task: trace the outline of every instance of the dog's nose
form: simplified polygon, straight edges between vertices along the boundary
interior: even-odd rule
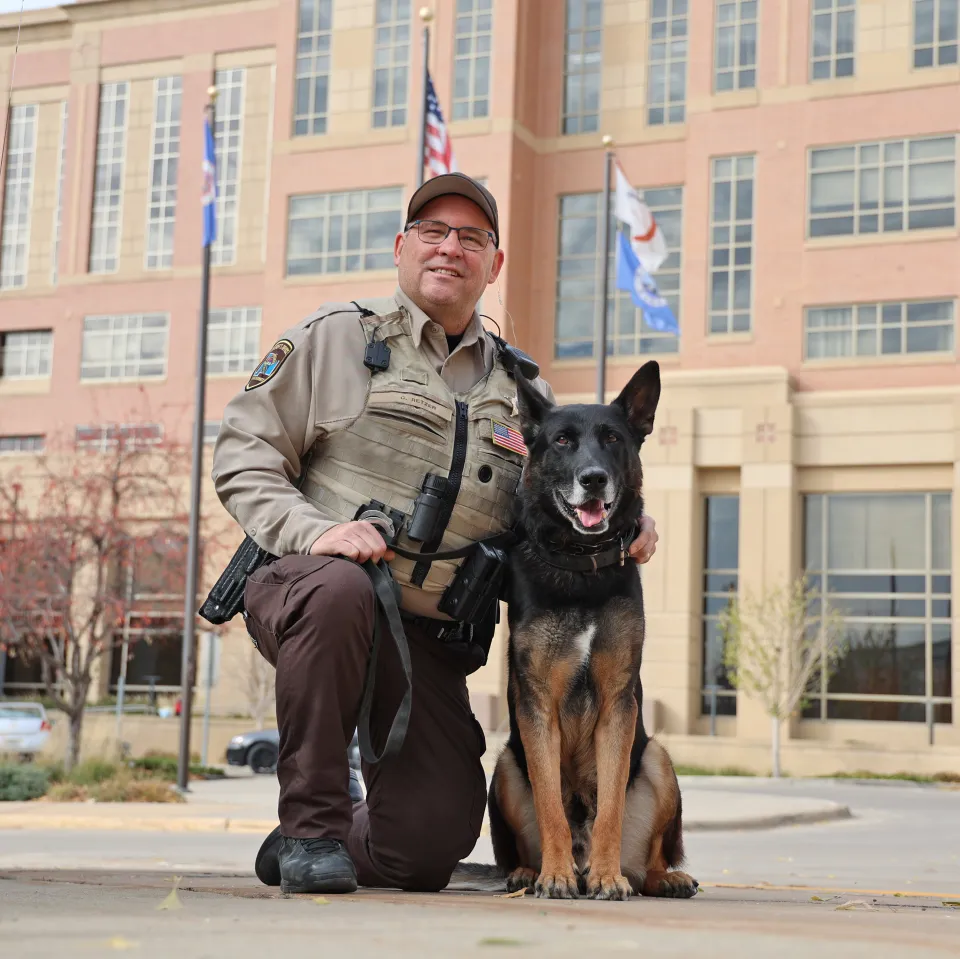
[[[606,487],[608,480],[608,474],[603,469],[591,469],[583,471],[579,476],[578,480],[581,486],[589,493],[598,494]]]

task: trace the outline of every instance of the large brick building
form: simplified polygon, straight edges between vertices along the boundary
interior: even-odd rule
[[[602,244],[603,135],[613,136],[619,162],[659,217],[673,251],[657,277],[680,319],[680,338],[648,329],[625,294],[611,294],[608,386],[612,395],[646,357],[660,359],[665,387],[655,433],[644,450],[647,502],[664,535],[656,559],[643,573],[649,615],[643,679],[656,721],[677,755],[702,761],[763,765],[769,725],[756,704],[723,688],[715,618],[733,584],[755,592],[807,569],[848,616],[850,650],[791,729],[784,764],[798,771],[869,762],[935,768],[960,765],[958,618],[960,547],[960,379],[955,348],[960,249],[957,221],[957,146],[960,88],[955,0],[434,0],[430,65],[461,169],[485,180],[499,199],[506,264],[499,288],[484,297],[484,311],[536,358],[561,400],[592,398],[596,367],[593,336]],[[10,96],[0,258],[0,449],[4,464],[22,463],[55,433],[87,446],[105,443],[146,396],[158,436],[188,434],[199,296],[202,114],[209,84],[218,86],[219,240],[214,250],[207,420],[213,437],[221,409],[277,334],[323,302],[391,292],[392,242],[414,182],[421,64],[418,11],[406,0],[89,0],[26,14],[14,73],[15,16],[0,17],[0,101]],[[472,684],[478,712],[489,726],[503,714],[502,646]],[[214,693],[217,708],[235,709],[238,692],[224,681]],[[708,715],[713,685],[720,685],[715,723]]]

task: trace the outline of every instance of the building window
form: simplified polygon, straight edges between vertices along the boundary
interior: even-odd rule
[[[45,437],[41,435],[9,435],[0,437],[0,455],[10,455],[34,453],[43,453],[45,446]]]
[[[720,615],[737,595],[739,559],[739,495],[709,495],[704,498],[704,563],[702,622],[702,714],[709,715],[713,710],[713,701],[716,696],[716,715],[736,716],[736,691],[730,681],[724,664],[723,641],[719,623]]]
[[[77,450],[92,452],[105,452],[122,447],[126,449],[138,449],[158,445],[163,439],[163,426],[157,423],[143,423],[139,424],[115,424],[99,426],[77,426],[75,432],[75,442]]]
[[[203,444],[214,444],[217,440],[221,424],[220,420],[214,421],[204,421],[203,434]]]
[[[51,282],[55,287],[58,283],[59,269],[59,257],[63,201],[63,190],[65,175],[65,169],[68,122],[68,101],[64,100],[61,104],[60,135],[58,155],[57,192],[54,218],[53,237],[51,259]]]
[[[105,83],[101,85],[96,157],[96,168],[91,227],[89,273],[111,273],[118,269],[121,234],[123,185],[129,88],[128,82]]]
[[[244,68],[216,71],[216,84],[218,91],[215,131],[215,144],[217,163],[217,236],[211,250],[211,264],[216,265],[229,265],[236,261],[236,238],[239,202],[245,75]]]
[[[810,189],[809,236],[862,235],[955,226],[956,137],[943,137],[877,142],[812,150],[810,154]]]
[[[254,367],[261,354],[259,347],[261,323],[261,309],[256,307],[244,308],[211,309],[208,327],[207,354],[207,373],[214,374],[247,373]]]
[[[492,42],[492,0],[457,0],[455,32],[454,83],[452,118],[456,120],[487,117],[489,113],[490,73]]]
[[[751,155],[713,159],[712,164],[712,197],[710,263],[710,301],[709,334],[720,334],[749,331],[751,327],[752,293],[752,259],[754,236],[754,177],[755,159]]]
[[[375,128],[405,125],[407,114],[408,80],[410,53],[410,0],[377,0],[376,11],[374,59],[374,98],[372,123]]]
[[[402,228],[402,200],[400,187],[350,192],[294,196],[290,198],[289,209],[287,262],[287,275],[343,273],[390,268],[393,264],[393,251],[396,234]]]
[[[2,226],[0,238],[0,289],[22,288],[26,285],[28,269],[31,205],[36,154],[38,108],[36,104],[12,106],[9,117],[9,130]]]
[[[326,133],[327,127],[329,80],[331,65],[331,46],[333,7],[333,0],[300,0],[296,70],[296,78],[293,135],[300,136]]]
[[[649,75],[647,93],[647,120],[649,125],[660,125],[684,122],[687,61],[688,27],[687,22],[688,0],[652,0],[649,54]]]
[[[562,124],[562,134],[596,132],[599,128],[602,52],[603,0],[566,0],[566,15],[564,73],[564,94]]]
[[[602,248],[602,193],[584,193],[560,197],[557,270],[555,354],[558,359],[594,357]],[[636,308],[629,293],[615,287],[617,222],[611,211],[611,230],[608,293],[608,355],[633,355],[675,353],[679,348],[678,336],[649,328],[642,310]],[[644,190],[643,197],[664,233],[670,253],[655,275],[659,290],[669,303],[679,324],[681,320],[682,226],[683,187],[665,187]]]
[[[180,144],[181,78],[173,76],[155,79],[154,88],[154,120],[152,144],[152,170],[147,217],[147,239],[145,259],[146,270],[172,268],[177,189],[177,173]]]
[[[914,0],[914,67],[921,68],[956,64],[958,60],[958,20],[960,20],[960,0]]]
[[[716,0],[715,55],[715,90],[719,92],[756,87],[758,12],[758,0]]]
[[[37,330],[35,331],[11,331],[0,334],[0,380],[50,377],[51,371],[53,335],[51,330]]]
[[[856,0],[813,0],[811,11],[812,20],[811,35],[811,80],[817,80],[853,76],[855,67]]]
[[[136,315],[88,316],[84,320],[81,367],[81,381],[97,380],[141,379],[165,376],[169,327],[169,317],[165,314]]]
[[[871,357],[934,352],[953,353],[955,344],[955,306],[952,300],[915,302],[892,302],[809,308],[806,312],[806,358],[811,359],[842,357]]]
[[[951,498],[949,493],[807,495],[805,499],[805,567],[812,587],[823,592],[829,604],[845,618],[847,650],[832,676],[822,675],[803,714],[806,718],[925,722],[930,707],[937,723],[952,723],[951,596]]]

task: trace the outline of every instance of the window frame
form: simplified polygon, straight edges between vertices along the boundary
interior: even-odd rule
[[[957,66],[960,52],[960,0],[914,0],[912,21],[913,29],[912,48],[913,52],[912,69],[917,70],[934,69],[945,66]],[[933,21],[931,25],[932,42],[920,44],[917,40],[921,2],[932,3]],[[940,36],[944,11],[948,5],[952,5],[954,13],[955,34],[952,39],[943,40]],[[943,49],[953,47],[953,59],[941,60]],[[930,63],[918,63],[921,52],[930,52]]]
[[[373,80],[371,92],[371,126],[375,129],[386,129],[405,126],[407,122],[410,86],[412,20],[410,0],[380,0],[375,4]],[[382,73],[386,74],[387,103],[377,104],[378,77]],[[391,3],[391,16],[389,20],[379,21],[382,3]],[[378,62],[381,53],[387,54],[389,63],[381,66]],[[397,73],[402,70],[402,94],[398,94],[398,88],[401,84]],[[386,42],[381,42],[381,31],[387,32]],[[405,7],[407,12],[405,19],[402,12]]]
[[[365,189],[289,195],[287,207],[287,225],[284,274],[287,278],[306,276],[338,276],[390,268],[393,264],[393,239],[389,246],[371,248],[367,246],[368,225],[371,214],[387,214],[396,211],[396,233],[404,227],[403,188],[398,185]],[[321,249],[294,257],[291,252],[294,222],[320,220],[312,235],[321,237]],[[357,213],[362,217],[360,225],[360,246],[354,250],[348,248],[350,226],[349,216]],[[339,249],[331,251],[329,245],[331,222],[334,218],[340,221],[340,238],[345,241]],[[320,213],[294,214],[294,205],[305,205],[310,201],[317,201],[324,207]],[[371,198],[389,192],[396,198],[395,205],[384,206],[371,209]],[[291,270],[291,262],[317,260],[321,268],[317,271],[305,270]],[[339,258],[342,262],[338,270],[323,269],[329,258]],[[384,257],[385,266],[366,266],[370,256]],[[358,268],[348,270],[346,260],[352,257],[359,257],[361,262]],[[361,210],[350,210],[351,198],[360,196]],[[331,209],[335,202],[340,209]]]
[[[759,50],[760,0],[714,0],[714,48],[713,71],[713,90],[716,95],[747,89],[756,89],[758,84]],[[728,67],[720,67],[719,62],[721,31],[733,29],[734,51],[732,64]],[[741,61],[743,30],[752,26],[754,34],[753,63],[745,64]],[[734,7],[734,18],[728,23],[721,23],[721,8]],[[734,78],[731,87],[721,88],[718,81],[721,75],[729,75]],[[746,3],[754,4],[754,17],[747,19],[743,15],[743,8]],[[742,74],[746,71],[752,71],[753,76],[751,82],[742,82]]]
[[[326,134],[329,114],[330,79],[332,68],[332,41],[334,21],[334,0],[299,0],[297,7],[297,51],[294,66],[294,77],[292,101],[291,138]],[[307,103],[307,112],[297,112],[301,84],[305,84]],[[310,30],[303,30],[304,20],[304,4],[311,4]],[[318,100],[322,97],[322,108],[318,110]],[[330,25],[325,28],[321,27],[325,21]],[[304,125],[303,130],[297,128],[300,124]]]
[[[689,66],[690,8],[688,0],[651,0],[647,53],[647,80],[645,104],[647,126],[670,126],[685,123],[689,76]],[[671,79],[672,68],[679,63],[683,63],[683,100],[671,100]],[[661,67],[664,73],[664,100],[655,102],[652,97],[654,87],[653,72]],[[683,20],[682,39],[674,39],[675,22]],[[655,46],[663,39],[665,57],[655,57]],[[683,56],[673,56],[672,45],[683,42]],[[666,4],[666,13],[660,17],[656,13],[656,3]],[[665,37],[656,37],[655,33],[662,22]],[[678,14],[675,10],[676,4],[683,4],[683,11]],[[653,113],[658,110],[662,111],[662,118],[656,119]]]
[[[812,83],[825,82],[838,79],[846,80],[856,76],[857,46],[857,19],[858,9],[857,0],[825,0],[831,4],[829,9],[830,21],[830,54],[818,57],[815,53],[816,33],[816,19],[825,15],[826,10],[817,8],[818,0],[814,0],[810,5],[809,29],[810,35],[808,54],[808,81]],[[852,12],[853,17],[852,38],[852,49],[848,55],[845,51],[842,55],[837,49],[839,36],[838,23],[840,15]],[[837,67],[839,60],[851,60],[850,73],[838,74]],[[828,63],[830,67],[829,76],[815,76],[816,66],[821,63]]]
[[[451,106],[451,122],[465,120],[486,118],[491,115],[491,77],[494,41],[493,24],[493,0],[466,0],[470,5],[470,9],[465,11],[459,9],[460,1],[455,12],[453,70],[453,86]],[[486,84],[482,91],[477,91],[477,73],[478,61],[487,61]],[[465,66],[465,78],[468,91],[467,96],[457,96],[458,84],[462,78],[458,69]],[[479,23],[482,17],[489,18],[489,27],[480,30]],[[458,50],[461,42],[469,43],[469,51],[462,53]],[[468,21],[470,27],[463,33],[464,21]],[[485,41],[486,50],[478,49]],[[487,3],[486,8],[482,9],[479,3]],[[484,105],[482,110],[478,109],[478,104]]]
[[[706,334],[708,338],[752,334],[755,302],[756,265],[755,261],[757,217],[756,204],[758,161],[757,154],[734,154],[711,157],[710,174],[707,285]],[[731,162],[730,219],[721,224],[715,218],[715,201],[717,185],[727,179],[717,177],[717,165],[724,162]],[[750,160],[751,210],[749,221],[737,217],[737,184],[748,177],[739,175],[740,163]],[[736,275],[745,265],[750,268],[749,304],[745,309],[736,307]],[[713,307],[713,276],[722,272],[728,274],[727,305],[722,311]],[[714,265],[714,252],[726,247],[728,254],[728,264]],[[726,227],[728,231],[727,244],[717,244],[714,239],[715,231]],[[737,230],[749,225],[750,241],[737,240]],[[736,262],[738,250],[749,249],[749,260],[747,264]],[[726,329],[713,329],[715,317],[726,317]],[[745,313],[747,319],[746,328],[737,329],[737,318]]]
[[[0,382],[45,379],[49,379],[52,374],[53,346],[53,330],[41,329],[20,330],[16,329],[0,331]],[[12,374],[7,370],[7,353],[10,348],[9,337],[38,337],[36,342],[24,342],[17,352],[23,353],[23,360],[20,365],[20,371]],[[30,362],[30,348],[36,348],[39,352],[38,362]],[[36,372],[29,371],[34,366],[38,368]],[[46,371],[41,370],[45,365]]]
[[[217,167],[216,237],[210,249],[211,266],[232,266],[237,262],[245,119],[246,67],[216,70],[215,81],[218,93],[214,135]]]
[[[559,130],[561,136],[568,136],[599,132],[603,101],[602,90],[604,9],[603,0],[564,0],[564,31],[563,68],[561,78],[561,108]],[[587,77],[597,76],[597,112],[585,112],[583,108],[587,92]],[[580,110],[574,112],[568,95],[570,80],[576,78]],[[591,3],[600,9],[600,23],[590,28],[589,14]],[[599,46],[595,49],[585,50],[587,34],[599,33]],[[571,27],[572,3],[579,6],[581,26]],[[580,61],[577,69],[570,69],[575,59]]]
[[[153,117],[151,139],[150,181],[147,192],[144,256],[144,269],[148,271],[167,270],[173,267],[174,245],[177,199],[177,171],[179,166],[182,100],[182,79],[179,75],[155,77],[153,91]],[[157,181],[158,168],[160,176],[159,185]],[[161,118],[161,104],[164,112]]]
[[[602,191],[587,191],[580,193],[561,194],[557,199],[557,242],[555,254],[554,317],[554,361],[594,359],[596,350],[596,311],[602,252]],[[607,357],[676,355],[679,351],[679,339],[677,335],[644,327],[642,311],[633,305],[630,293],[616,289],[616,235],[619,228],[613,212],[615,197],[611,194],[611,234],[608,293],[608,330]],[[661,292],[670,304],[678,323],[682,323],[683,293],[683,274],[684,184],[668,184],[643,188],[642,192],[654,217],[677,213],[679,218],[679,241],[669,245],[669,256],[655,275]],[[560,337],[561,305],[572,300],[592,303],[590,349],[587,354],[582,351],[583,337]],[[564,254],[564,220],[593,219],[596,242],[592,253]],[[561,283],[565,282],[588,282],[592,284],[591,292],[580,297],[571,297],[565,294]],[[593,201],[593,213],[564,215],[564,201]],[[564,273],[564,262],[592,261],[593,267],[589,273],[582,272]],[[650,194],[668,194],[679,190],[679,203],[669,202],[657,203]],[[619,351],[617,345],[631,339],[639,346],[639,352]],[[624,313],[632,314],[632,325],[629,332],[620,332],[629,319]],[[572,344],[573,350],[562,356],[559,351],[564,344]],[[667,349],[643,348],[644,342],[653,346],[664,343]],[[667,284],[660,284],[665,275],[670,278]]]
[[[25,289],[29,280],[32,207],[36,174],[40,106],[38,103],[12,105],[8,115],[7,156],[0,159],[5,160],[2,201],[3,207],[0,219],[0,290]]]
[[[124,185],[130,110],[130,80],[101,83],[94,174],[94,186],[90,225],[90,243],[88,259],[88,274],[114,274],[118,272],[123,238]],[[103,190],[98,189],[97,182],[105,180],[110,184],[116,176],[120,186],[116,191],[109,186]],[[117,107],[122,102],[124,106],[122,127],[115,124]]]
[[[242,306],[211,309],[209,314],[206,363],[208,376],[246,376],[256,365],[262,354],[260,348],[260,340],[262,332],[262,308]],[[218,331],[225,331],[227,338],[227,348],[222,354],[214,353],[211,334]],[[258,333],[254,347],[248,351],[245,345],[246,333],[254,327]],[[239,334],[241,341],[239,349],[231,340],[233,334]],[[224,368],[216,369],[219,360]]]
[[[166,377],[169,358],[170,324],[170,313],[93,314],[84,316],[81,343],[80,368],[80,383],[100,383],[161,380]],[[113,353],[113,342],[118,335],[126,346],[132,338],[137,341],[140,354],[134,361],[125,357],[115,362],[112,358],[96,362],[87,358],[88,340],[105,339]],[[145,361],[142,354],[144,332],[154,333],[162,330],[163,340],[163,355],[159,371],[154,373],[143,373],[140,368],[146,363],[156,363],[151,360]],[[107,375],[97,376],[85,375],[85,369],[103,367],[109,369],[117,362],[125,371],[116,376]],[[149,319],[163,318],[163,326],[150,327],[146,331],[142,321]],[[109,329],[88,328],[92,321],[110,321]],[[122,322],[127,322],[127,329],[120,326]]]

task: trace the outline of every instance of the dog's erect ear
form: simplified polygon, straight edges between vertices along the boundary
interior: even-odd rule
[[[661,391],[659,363],[650,360],[637,371],[612,404],[619,407],[625,412],[630,426],[638,440],[642,441],[653,431],[654,417]]]
[[[553,404],[533,386],[531,382],[518,371],[514,378],[517,388],[518,409],[521,421],[521,429],[525,442],[528,447],[532,445],[536,438],[545,415],[553,408]]]

